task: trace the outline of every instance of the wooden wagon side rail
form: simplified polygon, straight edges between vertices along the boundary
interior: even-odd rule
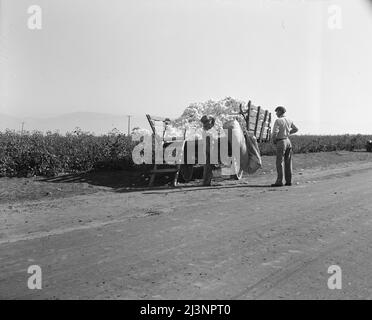
[[[249,101],[247,105],[247,110],[243,110],[242,104],[239,106],[240,110],[240,114],[244,117],[246,124],[246,129],[248,133],[252,133],[256,137],[258,142],[265,142],[270,141],[271,135],[271,114],[268,110],[264,110],[261,106],[255,106]]]

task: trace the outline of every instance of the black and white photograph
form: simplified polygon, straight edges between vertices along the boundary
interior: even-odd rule
[[[131,319],[217,318],[230,319],[237,313],[233,302],[263,300],[372,300],[372,0],[0,0],[0,300],[121,300],[134,303]]]

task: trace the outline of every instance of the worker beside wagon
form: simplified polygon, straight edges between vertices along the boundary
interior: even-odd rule
[[[215,123],[215,118],[211,116],[208,116],[204,115],[200,120],[203,126],[203,140],[205,141],[203,153],[205,157],[205,162],[203,170],[203,185],[208,187],[211,183],[213,175],[213,165],[211,164],[210,153],[211,152],[210,139],[207,139],[206,134],[206,132],[210,130],[214,127]],[[200,157],[203,158],[203,156]]]
[[[278,187],[283,186],[283,174],[286,182],[285,185],[288,186],[292,186],[292,153],[293,155],[291,140],[290,142],[289,136],[297,132],[298,128],[294,125],[293,121],[285,116],[286,110],[284,107],[280,106],[275,109],[276,114],[278,118],[275,122],[273,127],[272,136],[272,140],[276,147],[276,157],[277,179],[275,183],[270,186],[274,187]]]

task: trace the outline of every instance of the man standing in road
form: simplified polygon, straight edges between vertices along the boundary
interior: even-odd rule
[[[276,157],[277,179],[275,183],[270,186],[274,187],[278,187],[283,186],[283,171],[285,174],[286,186],[291,186],[292,182],[292,145],[289,139],[290,135],[295,133],[299,130],[290,119],[285,116],[286,110],[284,107],[280,106],[275,109],[276,114],[278,118],[275,122],[273,127],[272,138],[273,142],[276,146],[276,151],[277,155]],[[284,167],[283,164],[283,159],[284,161]]]

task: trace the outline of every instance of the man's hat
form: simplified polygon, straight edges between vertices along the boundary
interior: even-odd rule
[[[200,120],[203,124],[207,123],[210,122],[208,123],[213,123],[213,124],[215,123],[215,119],[211,116],[203,115],[201,119]]]
[[[204,130],[208,130],[212,128],[213,127],[215,123],[215,119],[211,116],[208,116],[204,115],[200,120],[203,124],[203,128]]]
[[[275,112],[279,112],[278,111],[282,113],[285,113],[286,111],[286,109],[282,106],[278,106],[275,110]]]

